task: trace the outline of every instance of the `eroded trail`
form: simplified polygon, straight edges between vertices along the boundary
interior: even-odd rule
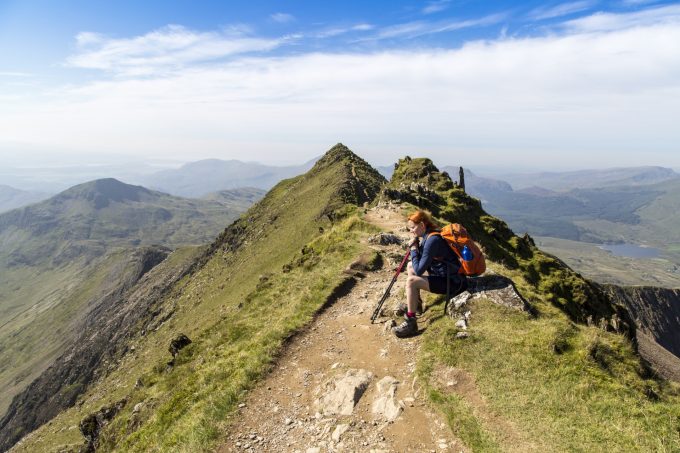
[[[249,394],[227,436],[227,442],[218,450],[224,452],[242,451],[305,452],[382,451],[386,452],[427,451],[467,451],[460,441],[455,439],[442,417],[430,408],[415,377],[415,368],[421,338],[397,339],[382,323],[370,324],[370,315],[392,277],[392,263],[387,263],[380,271],[368,272],[351,291],[318,316],[310,327],[291,341],[281,355],[274,370]],[[404,236],[402,217],[394,210],[382,207],[369,211],[365,219],[385,230]],[[401,276],[384,307],[388,313],[402,297],[405,277]],[[403,246],[371,245],[387,254],[403,254]],[[427,327],[427,311],[419,320],[420,328]]]

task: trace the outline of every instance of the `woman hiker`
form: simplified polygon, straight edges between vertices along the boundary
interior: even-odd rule
[[[408,265],[407,270],[406,294],[407,302],[399,307],[398,311],[405,312],[405,321],[392,329],[395,335],[401,338],[415,335],[418,331],[416,312],[422,312],[422,301],[420,297],[420,289],[437,294],[447,294],[447,273],[448,275],[450,296],[454,296],[467,289],[467,280],[465,276],[458,273],[461,265],[458,257],[439,233],[439,229],[433,222],[429,212],[422,210],[417,210],[408,217],[407,225],[412,239],[409,244],[411,261]]]

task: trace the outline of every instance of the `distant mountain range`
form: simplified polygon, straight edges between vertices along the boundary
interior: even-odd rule
[[[178,169],[166,170],[141,178],[137,182],[145,186],[175,195],[187,197],[201,197],[209,193],[229,189],[250,187],[268,190],[282,180],[302,174],[309,170],[318,159],[314,159],[301,165],[280,167],[236,160],[228,160],[208,159],[186,164]]]
[[[469,193],[481,199],[485,207],[490,212],[505,219],[514,230],[520,232],[526,231],[533,235],[591,242],[628,242],[666,247],[672,244],[680,244],[680,215],[676,214],[680,208],[680,175],[669,169],[658,169],[654,167],[640,167],[635,173],[634,169],[603,171],[584,171],[582,175],[574,172],[554,175],[553,189],[535,184],[518,190],[505,181],[480,177],[466,170],[466,188]],[[588,187],[580,187],[581,182],[590,176],[592,180]],[[620,176],[625,174],[625,178],[616,180],[622,185],[614,185],[614,175]],[[544,183],[537,174],[536,183]],[[574,182],[567,186],[568,176]],[[596,183],[601,186],[595,188],[588,188]]]
[[[569,171],[563,172],[515,173],[498,174],[495,178],[508,182],[516,190],[532,187],[539,187],[556,191],[567,191],[577,188],[582,189],[612,187],[635,186],[651,185],[674,179],[680,178],[680,174],[669,168],[654,166],[616,168]]]
[[[43,200],[49,197],[50,195],[46,193],[20,190],[6,185],[0,185],[0,213],[7,211]]]

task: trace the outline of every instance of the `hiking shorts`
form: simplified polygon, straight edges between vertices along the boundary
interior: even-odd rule
[[[428,282],[429,282],[430,292],[437,294],[441,294],[446,295],[447,291],[447,278],[440,276],[427,276]],[[461,275],[457,275],[449,277],[450,283],[450,295],[454,296],[462,292],[468,288],[466,276]]]

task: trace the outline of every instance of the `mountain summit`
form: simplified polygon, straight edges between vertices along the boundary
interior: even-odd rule
[[[153,192],[141,186],[135,186],[123,183],[113,178],[106,178],[92,181],[75,186],[59,194],[52,199],[53,203],[64,202],[68,200],[86,200],[92,203],[95,209],[101,209],[107,207],[112,202],[124,203],[125,202],[140,202],[142,200],[160,196],[160,194]]]

